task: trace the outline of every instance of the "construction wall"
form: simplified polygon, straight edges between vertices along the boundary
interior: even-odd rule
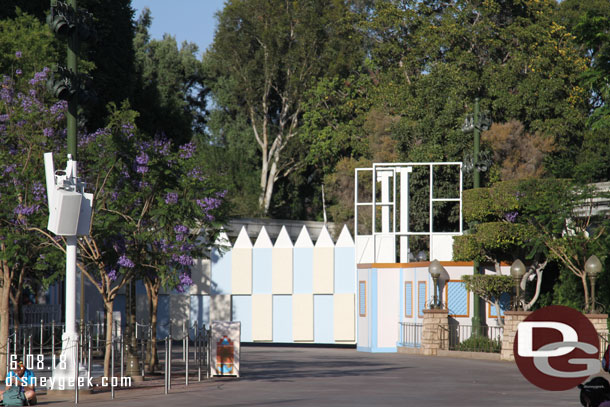
[[[193,285],[187,294],[170,293],[159,302],[158,320],[166,326],[158,328],[157,335],[163,337],[169,333],[169,326],[174,337],[181,335],[183,323],[188,326],[208,324],[212,321],[241,321],[241,342],[309,343],[332,344],[356,344],[356,274],[354,242],[346,226],[335,243],[324,226],[314,242],[305,225],[294,244],[283,227],[274,243],[263,226],[253,244],[244,228],[240,232],[235,243],[231,244],[226,236],[221,236],[218,242],[219,248],[212,252],[211,260],[199,260],[192,269]],[[143,308],[147,302],[144,298],[139,304]]]

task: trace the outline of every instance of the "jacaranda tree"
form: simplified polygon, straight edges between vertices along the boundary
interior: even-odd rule
[[[66,104],[62,102],[54,103],[47,98],[45,84],[48,68],[26,79],[18,63],[24,55],[21,51],[16,51],[15,56],[17,62],[9,76],[3,76],[0,87],[0,271],[2,282],[0,289],[0,348],[6,346],[9,332],[9,301],[13,303],[13,316],[16,324],[19,320],[19,307],[24,288],[48,284],[57,274],[57,252],[51,247],[53,242],[32,230],[46,226],[47,217],[46,204],[46,189],[44,184],[43,155],[44,151],[58,151],[61,140],[66,137],[63,125]],[[0,350],[0,365],[4,366],[6,354]]]

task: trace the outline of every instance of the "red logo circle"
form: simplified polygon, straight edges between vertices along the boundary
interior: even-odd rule
[[[599,338],[596,329],[587,317],[577,310],[565,306],[553,305],[535,311],[519,324],[513,347],[515,360],[520,371],[526,379],[536,386],[546,390],[555,391],[561,391],[573,388],[584,381],[592,374],[599,373],[600,368],[599,353]]]

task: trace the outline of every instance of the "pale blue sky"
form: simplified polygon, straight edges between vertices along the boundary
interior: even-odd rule
[[[184,41],[197,43],[201,54],[212,42],[216,24],[215,13],[223,8],[225,0],[132,0],[132,6],[135,11],[135,18],[138,18],[143,8],[148,7],[151,11],[153,19],[150,33],[152,38],[161,39],[164,33],[172,34],[180,45]]]

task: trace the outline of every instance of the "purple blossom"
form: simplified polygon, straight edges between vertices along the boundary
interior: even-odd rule
[[[9,115],[7,114],[3,114],[1,115],[0,116],[0,122],[5,122],[9,120]]]
[[[119,193],[117,191],[113,191],[110,196],[112,201],[116,201],[118,199]]]
[[[138,165],[137,167],[136,165],[136,172],[142,174],[144,174],[148,172],[148,167],[146,166],[142,166]]]
[[[190,171],[189,170],[188,177],[194,179],[195,179],[199,181],[204,181],[205,179],[205,178],[202,174],[201,170],[199,168],[195,168]]]
[[[28,206],[20,204],[16,206],[13,212],[18,215],[30,216],[36,212],[40,209],[40,205],[34,205]]]
[[[159,137],[154,139],[153,146],[154,152],[164,157],[168,155],[170,152],[171,146],[171,142],[163,137]]]
[[[40,200],[44,200],[46,197],[46,189],[44,185],[40,182],[35,182],[32,186],[32,194],[35,200],[40,201]]]
[[[44,67],[43,71],[35,73],[34,76],[29,82],[30,85],[35,85],[47,79],[47,75],[49,71],[50,71],[48,67]]]
[[[113,269],[108,272],[107,271],[107,276],[111,281],[115,281],[116,280],[118,276],[117,275],[117,270]]]
[[[43,131],[43,135],[48,138],[49,138],[53,137],[54,133],[54,129],[52,128],[44,128]]]
[[[192,257],[186,254],[179,255],[175,254],[173,255],[172,256],[172,260],[177,263],[184,266],[189,266],[193,265],[194,262]]]
[[[174,228],[175,233],[179,233],[184,234],[188,233],[188,227],[187,227],[183,225],[176,225]]]
[[[222,200],[218,198],[211,197],[207,197],[205,198],[196,200],[197,204],[206,212],[217,208],[222,204]]]
[[[15,56],[18,59],[22,57],[22,52],[20,51],[16,51]]]
[[[149,160],[149,156],[144,152],[141,152],[136,158],[136,163],[139,165],[147,165]]]
[[[22,70],[20,69],[16,69],[15,73],[16,75],[20,75],[22,74]]]
[[[63,100],[61,100],[52,105],[50,109],[51,114],[56,115],[63,113],[67,108],[67,102]]]
[[[165,203],[169,205],[172,205],[177,203],[178,201],[178,194],[174,192],[168,192],[166,195],[165,199]]]
[[[191,244],[186,243],[181,246],[180,250],[184,252],[189,252],[193,250],[195,246],[192,244]]]
[[[185,292],[187,288],[193,284],[193,282],[191,276],[185,272],[184,272],[180,274],[179,279],[180,283],[176,288],[177,291],[181,293]]]
[[[118,263],[119,266],[127,268],[133,268],[136,266],[135,265],[132,260],[131,260],[124,254],[122,255],[121,255],[117,263]]]
[[[9,164],[11,165],[7,165],[3,171],[3,175],[6,175],[11,173],[15,171],[16,167],[16,164]]]
[[[196,146],[193,142],[189,142],[189,143],[183,145],[179,147],[180,151],[179,156],[184,159],[188,159],[192,157],[196,150]]]
[[[101,137],[109,134],[109,130],[105,128],[102,128],[98,129],[94,132],[89,134],[81,135],[79,138],[79,146],[82,147],[87,145],[97,140]]]
[[[514,212],[509,212],[504,215],[504,217],[508,222],[513,223],[514,223],[518,215],[518,212],[516,211],[512,211]]]

